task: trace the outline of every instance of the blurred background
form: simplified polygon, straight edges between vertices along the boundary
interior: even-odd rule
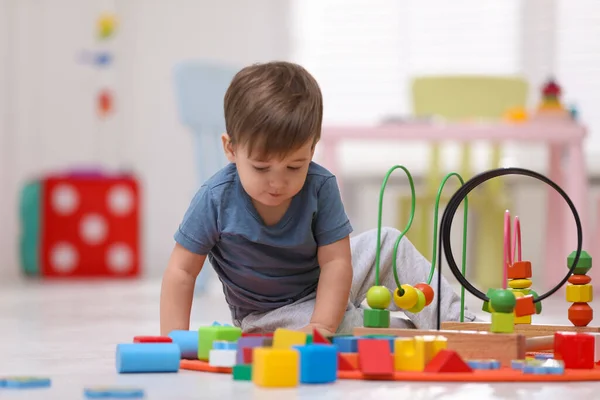
[[[223,164],[214,140],[221,132],[222,93],[220,83],[246,64],[285,59],[303,64],[321,84],[325,102],[324,133],[363,128],[364,136],[339,144],[337,159],[327,158],[320,147],[316,159],[339,175],[344,199],[356,233],[376,227],[379,190],[386,171],[395,164],[407,165],[414,177],[419,197],[412,238],[429,259],[431,233],[422,233],[433,215],[432,199],[444,174],[459,169],[465,178],[493,166],[519,166],[547,174],[563,165],[577,176],[567,176],[563,183],[576,192],[585,219],[586,247],[590,253],[597,244],[600,165],[600,3],[593,0],[452,0],[227,0],[217,1],[193,0],[152,1],[0,0],[0,282],[12,282],[28,276],[61,275],[44,264],[57,263],[64,276],[88,267],[86,278],[116,274],[135,264],[131,277],[160,278],[173,245],[172,237],[199,183]],[[555,274],[564,276],[567,253],[558,251],[559,261],[547,259],[553,243],[564,244],[563,236],[548,238],[547,231],[568,229],[549,226],[547,191],[538,181],[508,178],[474,197],[468,246],[470,251],[468,270],[482,287],[498,284],[502,253],[502,219],[505,208],[522,219],[523,257],[534,264],[534,279],[541,280],[553,261]],[[406,178],[400,174],[388,183],[383,222],[402,229],[408,217]],[[117,235],[109,225],[121,223],[97,210],[82,227],[71,231],[73,203],[94,208],[105,194],[114,207],[135,212]],[[459,136],[479,123],[512,139],[507,144],[479,139],[468,143],[467,154]],[[414,140],[413,124],[435,127],[446,119],[454,125],[445,139],[443,129],[436,130],[446,142],[438,148],[431,140]],[[107,238],[121,243],[106,259],[87,248]],[[370,132],[383,124],[398,131],[394,140],[376,139]],[[433,79],[418,98],[414,84],[419,78],[443,77],[448,85]],[[455,217],[454,253],[460,259],[461,217]],[[539,137],[535,142],[510,136],[511,129]],[[57,241],[76,243],[54,252],[43,247]],[[115,266],[110,273],[92,264],[108,260]],[[566,138],[587,132],[584,140],[560,141],[563,130]],[[50,214],[53,205],[60,204],[64,213]],[[446,190],[449,196],[456,187],[454,181]],[[87,240],[71,237],[77,231]],[[79,259],[95,260],[78,266]]]

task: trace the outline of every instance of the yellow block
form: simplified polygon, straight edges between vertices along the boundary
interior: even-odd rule
[[[423,371],[425,367],[437,354],[441,350],[447,348],[447,339],[442,336],[426,335],[428,336],[416,336],[412,338],[396,338],[394,345],[394,362],[396,371]]]
[[[528,288],[532,286],[532,281],[529,279],[514,279],[508,281],[508,285],[510,288],[517,289],[523,289]]]
[[[264,347],[258,347],[253,350],[252,380],[257,386],[268,387],[296,387],[299,383],[299,354],[296,350],[288,349],[276,349]]]
[[[568,284],[566,288],[566,302],[583,302],[588,303],[593,300],[593,285],[589,284],[581,285]]]
[[[307,339],[307,334],[303,332],[280,328],[275,330],[273,337],[272,348],[279,349],[288,349],[298,345],[306,345]]]

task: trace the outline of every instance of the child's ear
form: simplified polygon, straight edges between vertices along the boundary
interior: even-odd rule
[[[227,158],[229,162],[235,163],[235,153],[229,136],[227,133],[223,133],[221,137],[224,151],[225,155]]]

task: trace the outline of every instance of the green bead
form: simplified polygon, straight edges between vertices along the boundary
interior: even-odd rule
[[[579,275],[586,275],[588,271],[592,268],[592,258],[586,251],[582,250],[576,267],[572,274]],[[572,266],[576,255],[576,251],[574,251],[568,256],[567,261],[568,259],[567,266],[569,270]]]
[[[411,308],[405,311],[407,311],[411,313],[418,313],[424,309],[426,302],[426,298],[424,294],[421,290],[416,289],[417,297],[417,303]]]
[[[390,311],[383,309],[365,309],[363,315],[364,323],[363,321],[364,327],[377,328],[389,328],[390,324]]]
[[[540,302],[538,302],[534,304],[536,309],[536,314],[541,314],[542,310],[542,303]],[[530,289],[528,294],[531,294],[533,297],[535,301],[539,296],[535,291]]]
[[[390,305],[391,301],[391,295],[389,290],[384,286],[372,286],[368,291],[366,295],[367,304],[373,309],[386,309]]]
[[[512,313],[516,305],[516,298],[514,294],[511,290],[505,289],[496,289],[491,295],[490,300],[491,306],[496,313]]]
[[[482,308],[482,311],[489,313],[493,312],[494,311],[491,307],[489,303],[489,301],[484,301]],[[486,296],[489,298],[487,299],[491,298],[492,294],[498,289],[491,288],[487,290]]]

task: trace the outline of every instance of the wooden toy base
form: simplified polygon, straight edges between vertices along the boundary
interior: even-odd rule
[[[600,366],[593,369],[584,369],[580,370],[572,369],[565,370],[564,374],[556,375],[544,375],[526,374],[521,371],[508,368],[502,368],[498,370],[476,370],[470,373],[436,373],[414,372],[396,372],[393,376],[371,377],[366,377],[359,371],[338,371],[338,379],[347,380],[371,380],[394,381],[419,381],[442,382],[529,382],[600,381]],[[231,374],[232,368],[210,366],[208,362],[197,360],[182,360],[180,364],[181,369],[217,373],[224,373]]]
[[[570,325],[551,325],[529,324],[517,324],[515,327],[514,333],[523,335],[527,337],[534,337],[539,336],[552,335],[557,332],[567,331],[574,332],[595,333],[600,332],[600,327],[589,326],[583,327],[577,327]],[[491,324],[486,322],[441,322],[441,330],[477,331],[489,331]]]

